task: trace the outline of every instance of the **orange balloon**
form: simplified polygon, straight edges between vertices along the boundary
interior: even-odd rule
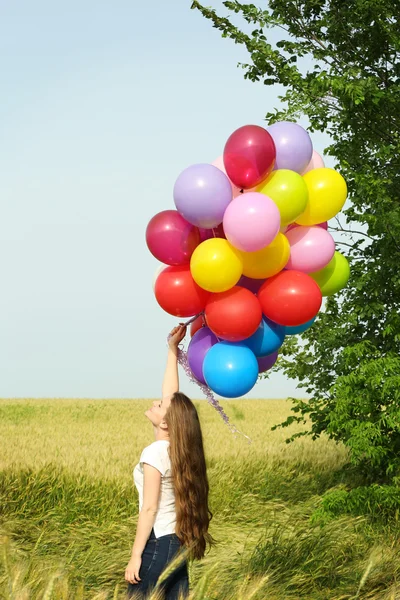
[[[288,239],[282,233],[278,233],[274,240],[267,246],[259,251],[249,252],[238,251],[243,262],[243,275],[253,279],[265,279],[273,276],[280,272],[286,265],[290,256],[290,245]]]

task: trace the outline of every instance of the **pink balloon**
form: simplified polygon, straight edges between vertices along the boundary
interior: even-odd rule
[[[146,230],[146,241],[150,251],[159,261],[169,265],[179,265],[188,264],[194,250],[201,241],[198,228],[187,222],[177,210],[165,210],[155,215],[150,221]]]
[[[239,194],[251,192],[256,190],[256,187],[251,188],[247,190],[244,189],[242,190],[230,181],[232,188],[232,190],[233,198],[237,197]],[[227,175],[226,170],[224,164],[223,157],[221,154],[221,156],[214,160],[212,164],[222,171],[225,175]]]
[[[296,223],[293,223],[286,227],[284,231],[283,232],[281,227],[281,232],[286,234],[286,233],[295,228],[301,226]],[[317,227],[319,227],[325,230],[328,230],[328,222],[326,221],[315,225]]]
[[[280,215],[279,210],[276,205],[269,197],[257,192],[242,194],[233,199],[225,211],[223,222],[223,227],[228,240],[232,245],[240,250],[247,252],[252,252],[260,250],[270,244],[276,236],[279,231],[280,225]]]
[[[212,165],[214,165],[226,175],[227,175],[223,160],[223,156],[222,155],[213,161]],[[241,189],[235,185],[230,181],[231,184],[233,197],[237,196],[241,193]]]
[[[303,172],[302,175],[312,170],[325,167],[325,164],[323,159],[319,153],[314,150],[313,153],[312,157],[309,163],[306,168]]]
[[[290,257],[285,269],[300,271],[306,273],[310,273],[318,271],[327,265],[333,257],[335,250],[335,243],[330,233],[320,227],[314,226],[308,227],[302,226],[298,226],[285,234],[290,244]]]

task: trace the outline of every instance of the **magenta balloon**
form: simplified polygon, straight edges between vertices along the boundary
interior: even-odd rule
[[[155,215],[150,221],[146,230],[146,242],[151,253],[160,261],[166,264],[178,266],[179,265],[188,264],[194,249],[201,243],[200,232],[196,227],[189,223],[175,210],[165,210]]]
[[[225,169],[230,181],[240,189],[247,189],[255,187],[264,180],[274,167],[276,154],[274,142],[271,136],[266,129],[253,125],[246,125],[233,132],[226,142],[223,155]]]
[[[267,279],[257,279],[249,278],[243,275],[242,276],[236,285],[242,287],[244,287],[250,291],[256,295],[263,284],[266,280]]]
[[[200,382],[204,384],[206,383],[203,375],[203,364],[205,356],[210,348],[218,342],[218,339],[214,333],[207,327],[201,327],[193,336],[189,344],[187,354],[188,362],[193,374]]]
[[[257,360],[259,369],[259,373],[260,373],[264,372],[270,369],[276,363],[278,356],[278,352],[275,352],[271,354],[264,357],[258,357]]]
[[[307,273],[318,271],[327,265],[333,257],[335,250],[335,245],[332,235],[321,227],[313,226],[308,227],[304,226],[299,226],[289,231],[285,234],[290,244],[290,257],[285,269],[300,271]]]
[[[313,152],[313,148],[310,136],[306,130],[298,124],[290,122],[282,121],[269,126],[267,130],[273,138],[276,149],[276,158],[275,169],[288,169],[296,172],[300,174],[306,169],[311,159]]]
[[[266,247],[273,241],[279,231],[280,225],[280,213],[278,208],[271,198],[263,194],[256,192],[252,192],[235,197],[225,211],[223,222],[224,231],[229,242],[235,247],[245,252],[254,252]]]
[[[175,183],[173,193],[175,205],[177,209],[186,220],[195,225],[202,228],[212,228],[217,226],[222,222],[224,213],[232,198],[232,190],[231,183],[226,175],[219,169],[213,165],[209,164],[196,164],[187,168],[180,174]]]

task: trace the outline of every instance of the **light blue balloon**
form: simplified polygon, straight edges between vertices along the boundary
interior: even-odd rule
[[[223,341],[216,344],[209,349],[205,357],[203,364],[203,376],[209,388],[216,393],[224,397],[231,398],[235,398],[243,395],[250,391],[257,381],[258,375],[258,362],[253,352],[245,345],[241,343],[234,343]]]
[[[281,347],[285,338],[286,328],[273,322],[265,317],[264,316],[256,332],[250,337],[240,342],[247,346],[252,350],[256,357],[262,357],[273,353]]]
[[[311,327],[315,321],[316,316],[314,318],[303,324],[296,326],[287,326],[286,329],[286,334],[289,335],[294,335],[302,333]]]

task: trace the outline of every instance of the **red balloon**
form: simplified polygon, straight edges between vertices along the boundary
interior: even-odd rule
[[[225,340],[233,342],[244,340],[252,335],[257,330],[262,318],[262,312],[260,304],[256,296],[248,290],[239,286],[234,286],[229,291],[218,293],[213,293],[206,305],[205,314],[207,322],[207,326],[219,337]]]
[[[164,210],[153,217],[148,224],[146,231],[146,242],[151,253],[160,261],[166,264],[175,265],[189,264],[191,256],[194,250],[201,242],[199,229],[186,221],[178,211],[174,210]]]
[[[189,266],[183,265],[181,266],[169,266],[162,271],[157,278],[155,285],[155,293],[156,299],[160,306],[169,314],[179,317],[189,317],[204,310],[206,304],[211,294],[198,286],[195,282],[191,274]]]
[[[195,319],[197,320],[193,321],[190,327],[190,334],[192,338],[196,332],[204,326],[206,326],[205,318],[204,315],[200,315]]]
[[[308,275],[302,272],[293,270],[285,270],[270,278],[262,285],[257,295],[265,316],[279,325],[288,326],[295,326],[303,324],[315,317],[319,311],[322,301],[322,295],[319,287],[313,279]]]
[[[276,157],[276,151],[274,141],[271,135],[263,127],[252,125],[246,125],[234,131],[228,139],[225,146],[223,156],[224,164],[226,172],[229,178],[235,185],[241,189],[248,189],[256,186],[264,180],[273,169]]]

